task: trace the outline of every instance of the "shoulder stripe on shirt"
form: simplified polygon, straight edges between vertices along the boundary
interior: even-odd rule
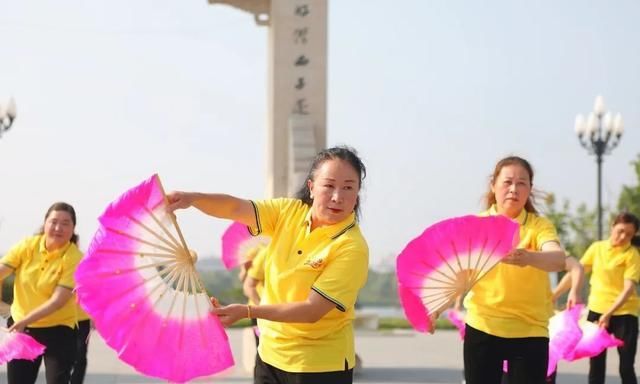
[[[255,217],[256,223],[256,231],[254,232],[250,225],[247,227],[250,233],[254,236],[260,235],[262,232],[261,224],[260,219],[258,208],[253,200],[250,200],[251,203],[254,210]]]
[[[355,219],[354,221],[342,230],[335,235],[331,237],[331,240],[334,240],[340,236],[345,233],[350,229],[354,227],[356,223]]]
[[[548,240],[540,244],[538,251],[541,251],[543,246],[548,243],[552,243],[551,242],[558,244],[559,246],[560,244],[559,240],[555,239],[553,240]]]
[[[2,265],[6,265],[5,266],[14,270],[18,269],[17,268],[7,263],[1,263]]]
[[[314,286],[310,288],[328,300],[335,304],[337,309],[342,312],[346,312],[346,309],[342,303],[341,303],[337,300],[331,297]]]

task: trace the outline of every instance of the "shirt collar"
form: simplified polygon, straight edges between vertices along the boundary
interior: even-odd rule
[[[518,216],[515,219],[519,224],[523,226],[526,224],[528,218],[529,212],[525,210],[527,209],[522,209]],[[494,204],[490,207],[489,211],[490,215],[498,215],[497,208],[495,204]]]
[[[355,226],[356,222],[355,212],[353,212],[340,222],[331,225],[318,228],[314,231],[319,231],[326,232],[327,234],[332,240],[335,239],[347,231],[354,226]],[[310,228],[313,209],[311,208],[307,213],[305,217],[304,223],[306,227],[306,233],[307,235],[311,232]]]
[[[613,246],[611,243],[610,239],[606,240],[606,242],[607,245],[610,250],[620,251],[623,253],[627,252],[631,247],[632,245],[630,244],[625,247],[621,246]]]
[[[53,251],[51,251],[47,250],[45,244],[46,240],[46,236],[41,234],[41,238],[39,244],[39,250],[40,254],[48,254],[53,256],[62,255],[68,250],[71,245],[71,242],[67,242],[64,246]]]

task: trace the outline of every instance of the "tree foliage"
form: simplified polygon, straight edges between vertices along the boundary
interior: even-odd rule
[[[591,209],[584,203],[578,205],[576,209],[572,210],[569,200],[564,200],[559,207],[554,194],[550,193],[544,196],[544,210],[546,215],[555,225],[562,243],[568,253],[579,258],[591,243],[596,240],[597,222],[597,214],[596,209]],[[640,154],[636,159],[631,162],[635,172],[636,178],[635,184],[629,185],[623,185],[620,194],[615,212],[603,206],[603,217],[611,219],[619,212],[628,211],[640,217]],[[609,224],[605,220],[603,224],[605,228],[605,238]]]
[[[634,169],[636,177],[636,181],[634,185],[627,186],[623,186],[619,198],[617,207],[619,211],[627,211],[639,217],[640,217],[640,153],[634,161],[630,162]]]
[[[399,301],[397,291],[397,282],[395,272],[391,271],[383,272],[373,270],[369,270],[367,282],[359,294],[358,301],[359,305],[372,306],[399,306]]]
[[[589,209],[586,204],[582,203],[574,210],[571,209],[570,202],[565,199],[559,208],[554,194],[550,193],[544,196],[544,210],[546,217],[552,221],[557,230],[562,245],[569,255],[571,255],[579,259],[584,253],[589,245],[596,240],[597,234],[597,213],[595,209]]]

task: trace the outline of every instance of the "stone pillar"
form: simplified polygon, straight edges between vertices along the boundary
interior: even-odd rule
[[[252,13],[257,24],[269,26],[268,88],[267,147],[267,180],[266,197],[290,196],[299,188],[304,181],[313,156],[326,145],[327,53],[327,0],[209,0],[210,3],[223,3]]]

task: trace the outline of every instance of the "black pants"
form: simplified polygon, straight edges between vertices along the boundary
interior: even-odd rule
[[[545,384],[548,361],[548,347],[549,339],[545,337],[505,338],[494,336],[478,330],[466,325],[464,344],[464,359],[465,379],[467,384],[484,384],[501,383],[503,375],[503,361],[508,360],[508,372],[505,380],[510,384]]]
[[[91,321],[87,319],[88,320],[82,320],[78,322],[78,330],[76,342],[77,346],[76,357],[72,370],[70,384],[83,384],[86,372],[87,364],[87,357],[89,338],[89,334],[91,330]]]
[[[637,348],[638,330],[638,317],[631,315],[611,316],[607,331],[624,342],[623,346],[617,348],[620,362],[619,367],[619,373],[621,378],[622,384],[637,384],[637,379],[634,367],[634,362]],[[606,349],[600,354],[590,359],[589,384],[600,384],[605,383],[606,363],[607,350]],[[601,314],[589,310],[587,321],[597,322]]]
[[[69,384],[71,368],[74,362],[76,353],[76,340],[77,330],[66,326],[53,326],[55,327],[35,328],[26,328],[24,331],[46,347],[44,354],[33,361],[18,359],[8,362],[7,367],[8,384],[32,384],[36,382],[40,366],[43,359],[45,364],[45,375],[47,384]],[[8,326],[10,326],[15,322],[10,317],[8,321]]]
[[[310,373],[293,373],[284,371],[263,362],[258,355],[256,361],[257,364],[255,369],[254,384],[343,384],[353,384],[353,369],[347,369],[347,363],[345,360],[345,370],[341,371]]]

